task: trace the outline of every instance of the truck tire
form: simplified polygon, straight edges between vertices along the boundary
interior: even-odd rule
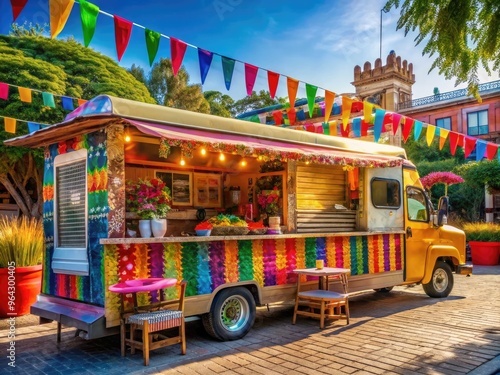
[[[237,287],[235,288],[228,288],[221,291],[215,296],[211,306],[210,312],[202,316],[203,325],[208,334],[217,339],[223,341],[236,340],[245,336],[253,326],[256,314],[256,304],[253,296],[249,290],[243,287]]]
[[[446,263],[442,261],[437,261],[434,268],[432,275],[431,281],[427,284],[423,284],[423,288],[426,294],[431,297],[436,298],[443,298],[448,296],[453,288],[454,282],[453,275],[450,266]]]

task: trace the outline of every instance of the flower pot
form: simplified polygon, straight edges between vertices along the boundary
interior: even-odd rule
[[[139,220],[139,224],[138,226],[140,234],[142,238],[150,238],[152,234],[151,226],[151,222],[148,218],[147,220]]]
[[[469,246],[471,251],[472,261],[473,265],[498,265],[500,256],[500,242],[487,242],[473,241],[469,241]]]
[[[162,237],[164,236],[167,230],[167,220],[165,219],[151,219],[151,228],[153,236],[153,237],[157,238]]]
[[[42,265],[35,265],[37,266],[4,268],[0,269],[0,299],[0,318],[4,318],[12,316],[19,316],[29,314],[31,306],[36,300],[41,288]],[[9,306],[9,300],[11,303]]]

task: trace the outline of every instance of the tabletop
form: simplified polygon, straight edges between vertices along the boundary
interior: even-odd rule
[[[297,269],[293,270],[294,273],[312,276],[328,276],[340,274],[346,274],[351,272],[351,269],[341,268],[325,267],[321,269],[313,268]]]
[[[129,293],[146,292],[159,290],[174,286],[177,284],[177,279],[173,278],[145,278],[143,279],[138,279],[128,280],[109,286],[109,290],[116,293]]]

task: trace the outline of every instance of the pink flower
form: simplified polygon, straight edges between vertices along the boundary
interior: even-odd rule
[[[419,179],[425,189],[431,189],[433,185],[438,184],[436,183],[441,183],[445,184],[445,195],[447,195],[447,190],[449,185],[465,182],[463,178],[453,173],[449,172],[433,172]]]

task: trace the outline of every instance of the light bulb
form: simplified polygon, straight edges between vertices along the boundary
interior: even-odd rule
[[[125,142],[127,143],[131,141],[131,138],[129,134],[126,134],[124,138]]]
[[[201,148],[200,153],[201,151],[201,155],[206,155],[206,149],[205,148]]]
[[[185,165],[185,160],[183,159],[180,160],[180,165],[183,166]]]
[[[244,160],[243,161],[242,159],[241,164],[244,168],[247,164],[248,163]]]
[[[225,160],[225,158],[224,154],[221,153],[219,157],[220,160],[223,161]]]

